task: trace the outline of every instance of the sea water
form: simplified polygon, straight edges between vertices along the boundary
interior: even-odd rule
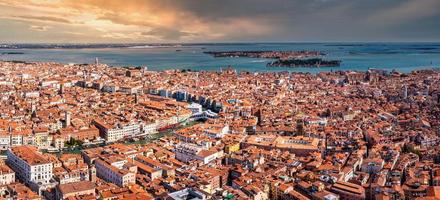
[[[14,49],[0,49],[0,60],[37,61],[50,61],[64,63],[93,63],[96,57],[103,63],[113,66],[147,66],[149,70],[183,69],[200,70],[218,70],[223,67],[231,66],[240,71],[288,71],[316,73],[322,71],[352,70],[365,71],[371,68],[408,72],[419,69],[439,68],[440,64],[440,43],[219,43],[217,44],[193,44],[171,45],[137,45],[132,47],[114,48],[78,48],[56,49],[49,48],[29,49],[24,48]],[[326,54],[323,58],[330,60],[334,59],[343,61],[340,67],[326,67],[314,68],[300,67],[296,68],[282,67],[265,67],[272,59],[252,58],[217,58],[202,52],[209,51],[261,51],[265,50],[283,51],[298,50],[320,51]],[[13,52],[15,54],[7,54]]]

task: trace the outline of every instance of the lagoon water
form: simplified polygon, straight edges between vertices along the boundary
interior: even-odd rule
[[[180,69],[205,70],[218,70],[222,67],[231,66],[241,71],[290,71],[315,73],[320,71],[353,70],[364,71],[373,68],[391,70],[395,69],[401,72],[408,72],[418,69],[438,68],[440,64],[440,43],[241,43],[231,44],[199,44],[165,45],[158,46],[152,45],[146,45],[122,48],[111,48],[53,49],[0,49],[0,60],[41,61],[51,61],[65,63],[92,63],[97,56],[101,63],[116,66],[147,66],[151,70]],[[266,67],[266,63],[270,62],[270,59],[248,58],[215,58],[202,52],[207,51],[236,51],[238,50],[248,51],[265,50],[287,51],[292,50],[312,50],[321,51],[327,54],[323,59],[335,59],[342,60],[341,66],[337,67],[305,68]],[[9,52],[18,52],[23,54],[6,54]]]

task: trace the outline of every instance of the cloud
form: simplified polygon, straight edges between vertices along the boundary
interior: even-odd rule
[[[51,32],[58,37],[47,36],[47,41],[56,38],[69,37],[94,42],[196,42],[225,41],[363,41],[414,40],[440,40],[439,10],[440,0],[370,0],[366,1],[356,0],[219,0],[91,0],[0,0],[0,19],[12,19],[2,23],[21,31],[29,32],[27,37],[21,38],[6,38],[20,41],[27,40],[33,36],[29,27],[38,26],[40,30],[46,30],[40,27],[51,26]],[[27,26],[19,26],[23,23]]]
[[[29,28],[29,30],[36,31],[46,31],[50,28],[52,27],[48,26],[41,26],[31,25]]]
[[[149,27],[154,25],[154,23],[150,22],[144,18],[142,18],[142,20],[135,18],[127,14],[120,14],[111,12],[107,12],[105,13],[97,16],[96,19],[99,20],[107,20],[113,23],[118,24],[130,26],[138,26]]]
[[[22,15],[14,15],[10,17],[12,18],[25,20],[38,21],[48,22],[65,23],[73,23],[69,20],[64,18],[51,16],[40,16]]]
[[[144,36],[151,37],[156,37],[160,38],[164,40],[178,40],[184,37],[195,36],[199,35],[196,33],[186,32],[172,29],[164,28],[154,28],[154,29],[140,33]]]
[[[367,18],[368,22],[378,24],[387,25],[407,23],[412,23],[418,20],[435,16],[439,14],[440,2],[439,0],[410,0],[408,1],[404,1],[396,6],[381,10]]]

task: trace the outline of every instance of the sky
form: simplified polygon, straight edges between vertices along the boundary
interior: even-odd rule
[[[389,42],[440,41],[440,0],[0,0],[0,43],[137,43],[212,42],[282,42],[367,41]]]

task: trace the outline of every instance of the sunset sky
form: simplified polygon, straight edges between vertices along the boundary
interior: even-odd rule
[[[440,41],[440,0],[0,0],[0,43],[43,42],[67,43],[142,42],[150,43],[171,42],[217,42],[262,41],[285,42],[328,41]]]

